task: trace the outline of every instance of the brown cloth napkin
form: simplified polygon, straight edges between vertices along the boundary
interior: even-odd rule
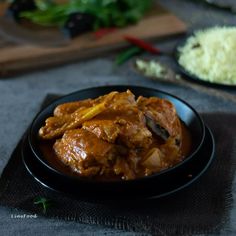
[[[232,134],[236,133],[236,115],[221,113],[201,114],[214,134],[216,143],[216,156],[211,166],[196,182],[184,189],[174,194],[155,200],[145,200],[137,202],[95,202],[88,202],[70,197],[64,194],[54,192],[47,189],[34,180],[32,176],[27,172],[22,162],[20,152],[20,146],[21,142],[19,142],[2,174],[0,181],[0,204],[6,206],[20,209],[46,217],[51,217],[64,220],[78,221],[83,223],[96,224],[112,227],[119,229],[138,232],[144,232],[156,235],[169,235],[184,234],[188,235],[200,233],[214,233],[219,232],[226,223],[229,216],[229,210],[232,205],[232,183],[236,165],[236,144],[232,138]],[[34,204],[35,198],[40,196],[51,200],[53,204],[48,208],[46,213],[43,213],[41,206]],[[47,102],[52,97],[48,97],[45,102]]]

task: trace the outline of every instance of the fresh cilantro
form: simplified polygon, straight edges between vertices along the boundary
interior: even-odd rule
[[[34,204],[38,205],[42,205],[41,206],[43,209],[43,213],[46,214],[47,210],[52,204],[51,200],[47,199],[44,197],[38,197],[34,200]]]
[[[22,12],[20,16],[25,18],[37,24],[45,26],[63,26],[71,13],[79,12],[91,14],[95,19],[94,26],[94,30],[103,27],[110,27],[112,26],[121,27],[125,26],[129,24],[135,23],[141,19],[146,12],[150,9],[152,4],[152,0],[86,0],[70,0],[66,3],[62,4],[57,4],[49,0],[35,0],[37,8],[36,10]]]

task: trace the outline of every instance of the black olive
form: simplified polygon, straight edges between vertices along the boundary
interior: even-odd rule
[[[92,30],[95,19],[94,16],[91,15],[86,13],[73,13],[71,14],[70,14],[63,28],[63,32],[68,36],[71,38],[72,38],[85,32]]]
[[[9,6],[6,13],[8,15],[6,16],[11,16],[14,20],[19,21],[20,21],[20,13],[24,11],[28,11],[36,9],[36,5],[34,1],[35,0],[14,0]]]

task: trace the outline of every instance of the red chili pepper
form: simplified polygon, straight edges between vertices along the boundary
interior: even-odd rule
[[[99,39],[108,34],[112,33],[118,29],[116,28],[102,28],[94,32],[94,35],[96,39]]]
[[[137,46],[143,49],[148,52],[152,53],[153,54],[161,54],[161,51],[157,48],[156,48],[149,43],[145,42],[145,41],[132,36],[124,36],[125,40],[131,43],[132,44]]]

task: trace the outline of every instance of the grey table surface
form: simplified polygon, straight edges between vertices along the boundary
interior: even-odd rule
[[[213,96],[211,97],[205,94],[179,86],[170,85],[147,80],[133,72],[129,63],[117,68],[113,64],[115,55],[111,54],[105,56],[52,69],[28,74],[9,79],[4,79],[0,80],[0,134],[1,138],[0,147],[0,173],[1,173],[9,158],[16,144],[38,110],[41,102],[47,93],[58,93],[65,94],[88,87],[117,84],[134,85],[138,85],[157,88],[173,93],[186,100],[200,112],[230,112],[236,113],[236,105]],[[18,214],[27,214],[17,209],[12,209],[0,206],[0,235],[53,235],[51,234],[63,235],[145,235],[140,233],[126,232],[101,226],[83,224],[79,223],[62,221],[40,217],[36,219],[14,219],[11,215]],[[228,12],[210,8],[198,3],[198,1],[176,0],[160,0],[159,2],[186,22],[190,30],[207,26],[227,24],[236,24],[236,15]],[[236,235],[236,206],[235,204],[229,213],[230,217],[230,221],[220,233],[222,235]],[[179,38],[174,37],[164,41],[156,42],[159,47],[168,50],[172,50]],[[163,61],[175,69],[172,58],[162,58]],[[234,181],[233,192],[233,197],[236,199],[235,183]],[[201,96],[201,102],[199,102],[199,96]]]

